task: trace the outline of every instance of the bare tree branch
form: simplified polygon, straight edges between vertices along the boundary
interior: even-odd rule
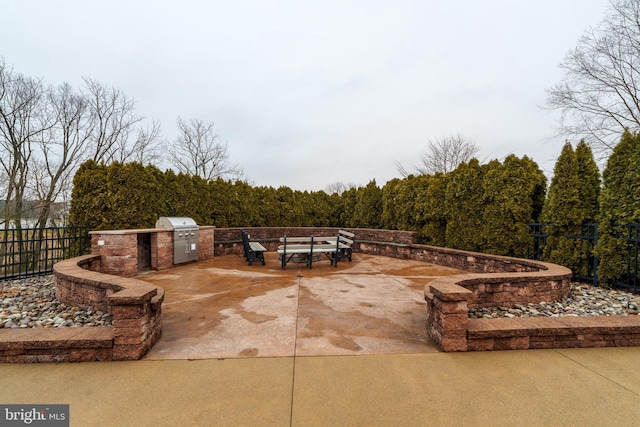
[[[70,192],[72,176],[80,162],[84,159],[92,133],[91,123],[92,115],[87,101],[68,84],[64,83],[57,88],[49,89],[47,98],[49,107],[55,119],[55,126],[41,136],[38,142],[39,148],[38,156],[33,160],[36,167],[33,176],[32,188],[38,202],[38,219],[36,226],[45,227],[49,220],[53,204],[63,192]]]
[[[592,148],[597,158],[607,157],[625,129],[635,131],[640,130],[640,99],[638,95],[640,79],[640,3],[636,0],[613,0],[607,15],[597,28],[588,29],[581,37],[576,48],[567,53],[560,66],[564,73],[562,80],[555,86],[547,90],[547,108],[560,111],[559,133],[564,136],[585,140]]]
[[[162,136],[162,130],[160,122],[154,118],[151,125],[145,128],[139,128],[135,142],[130,151],[130,159],[141,163],[156,164],[163,158],[163,150],[166,144],[166,143]]]
[[[338,193],[336,194],[341,195],[343,192],[348,190],[352,188],[358,188],[357,184],[352,183],[336,182],[335,183],[329,184],[325,187],[325,192],[328,194],[333,194]]]
[[[109,163],[123,157],[122,151],[126,149],[130,134],[134,129],[135,125],[143,119],[134,113],[135,102],[127,97],[121,90],[106,86],[95,80],[85,77],[83,79],[85,87],[84,96],[92,111],[92,125],[93,131],[91,139],[93,150],[91,158],[97,162]]]
[[[207,180],[212,180],[218,178],[227,178],[236,180],[243,179],[244,173],[239,166],[230,164],[227,144],[219,142],[219,137],[214,132],[212,122],[206,123],[197,119],[186,121],[179,117],[177,121],[179,134],[170,150],[170,161],[179,171],[187,174],[199,176]]]
[[[413,167],[414,173],[418,175],[432,175],[439,172],[444,173],[448,173],[452,171],[460,164],[471,160],[479,151],[479,147],[459,133],[449,135],[433,140],[429,140],[426,149],[420,156],[421,164]],[[410,173],[406,168],[396,161],[396,167],[399,173],[406,178]]]
[[[44,89],[40,80],[27,77],[17,73],[5,65],[4,60],[0,59],[0,165],[7,180],[4,198],[5,203],[3,215],[6,228],[12,224],[19,229],[22,225],[22,216],[25,209],[25,197],[27,190],[34,140],[52,127],[53,122],[46,109],[44,99]]]

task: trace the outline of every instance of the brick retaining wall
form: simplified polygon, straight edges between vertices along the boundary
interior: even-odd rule
[[[59,262],[53,267],[56,280],[56,298],[66,304],[85,308],[92,307],[102,307],[101,310],[113,314],[113,347],[112,360],[135,360],[142,357],[160,337],[161,325],[161,304],[164,298],[164,290],[149,283],[128,277],[116,276],[100,272],[101,257],[97,255],[88,255]]]
[[[100,272],[101,259],[99,255],[87,255],[63,261],[54,265],[54,274],[56,281],[56,298],[66,304],[108,312],[113,315],[113,327],[101,327],[33,329],[0,329],[0,362],[67,362],[121,360],[136,360],[142,357],[160,337],[161,325],[161,306],[164,296],[163,289],[136,279],[105,274]]]
[[[467,326],[468,342],[468,351],[503,350],[522,349],[537,349],[599,347],[623,347],[640,345],[640,316],[636,315],[624,316],[566,317],[523,318],[470,319]]]
[[[416,244],[416,233],[390,230],[346,229],[356,234],[355,252],[422,261],[452,267],[471,272],[467,274],[439,278],[429,283],[425,290],[428,333],[442,351],[474,351],[511,349],[622,346],[640,345],[640,316],[574,317],[522,319],[468,319],[468,308],[547,301],[563,298],[569,294],[571,271],[561,266],[534,261],[454,250]],[[161,305],[164,295],[162,289],[132,278],[145,263],[139,263],[138,256],[148,256],[146,250],[139,250],[139,234],[150,230],[128,230],[123,232],[98,232],[92,241],[93,254],[64,261],[54,265],[57,298],[65,303],[110,312],[114,317],[113,327],[0,330],[0,362],[41,362],[109,360],[131,360],[141,358],[159,338],[161,329]],[[216,229],[203,227],[199,239],[199,260],[218,255],[243,253],[239,228]],[[271,251],[276,251],[281,236],[335,236],[339,228],[321,227],[284,228],[246,228],[254,240],[259,240]],[[172,235],[168,232],[156,232],[152,230],[146,244],[150,245],[150,266],[154,269],[167,268],[172,261]]]

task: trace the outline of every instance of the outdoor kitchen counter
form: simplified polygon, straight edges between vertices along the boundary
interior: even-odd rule
[[[215,226],[196,226],[191,229],[188,241],[182,241],[174,235],[177,231],[160,228],[135,229],[121,230],[99,230],[91,231],[91,253],[101,256],[101,268],[105,273],[129,277],[134,277],[140,271],[151,269],[160,270],[172,267],[177,264],[187,261],[198,261],[212,258],[214,254],[214,232]],[[186,261],[176,256],[176,246],[183,244],[188,243],[188,251],[190,258]],[[185,252],[180,246],[177,250],[178,254]]]
[[[89,234],[94,234],[117,235],[140,234],[147,233],[167,232],[171,230],[169,230],[158,228],[151,228],[147,229],[137,229],[115,230],[102,230],[90,231]],[[208,229],[213,229],[217,227],[213,226],[199,226],[199,230]]]
[[[119,235],[138,234],[144,233],[163,232],[168,230],[153,228],[149,229],[138,229],[116,230],[106,230],[90,231],[89,234]]]

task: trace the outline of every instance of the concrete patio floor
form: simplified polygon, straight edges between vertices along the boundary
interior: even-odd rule
[[[144,359],[205,359],[218,358],[427,353],[437,351],[426,332],[426,307],[423,296],[424,286],[435,277],[462,273],[458,270],[421,262],[355,254],[352,262],[342,261],[336,269],[326,258],[316,262],[310,270],[303,264],[290,263],[283,271],[275,253],[266,253],[266,266],[255,263],[249,267],[242,256],[228,255],[165,270],[142,273],[138,278],[165,288],[165,299],[163,305],[163,331],[159,342],[150,350]]]

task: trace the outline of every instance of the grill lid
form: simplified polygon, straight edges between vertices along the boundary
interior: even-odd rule
[[[187,217],[160,217],[157,221],[155,226],[157,229],[172,230],[199,228],[195,221],[191,218]]]

